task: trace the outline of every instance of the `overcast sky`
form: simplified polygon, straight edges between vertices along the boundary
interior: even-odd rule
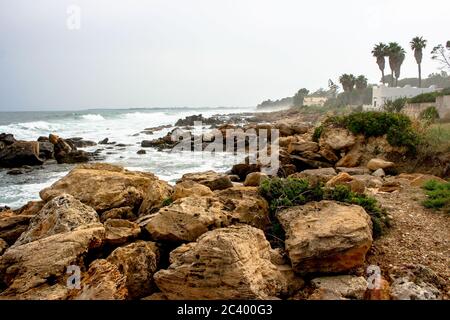
[[[450,1],[436,0],[368,0],[332,1],[262,0],[0,0],[0,110],[53,110],[114,107],[171,107],[188,106],[211,107],[216,106],[239,107],[253,106],[263,100],[292,96],[301,86],[311,90],[327,86],[328,79],[336,80],[341,73],[365,74],[373,84],[379,81],[380,73],[370,52],[376,42],[398,41],[408,52],[401,76],[417,76],[417,67],[409,46],[410,39],[419,34],[429,40],[423,63],[424,76],[437,71],[437,64],[429,60],[431,47],[449,40],[449,23]],[[67,26],[69,5],[78,5],[81,9],[81,29],[69,30]]]

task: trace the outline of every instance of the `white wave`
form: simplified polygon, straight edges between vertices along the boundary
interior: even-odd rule
[[[102,115],[98,114],[88,114],[84,115],[81,115],[80,117],[85,120],[92,121],[96,121],[105,120],[105,119]]]

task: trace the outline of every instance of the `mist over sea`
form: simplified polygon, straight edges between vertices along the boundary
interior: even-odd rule
[[[142,140],[151,140],[165,135],[174,128],[167,128],[148,136],[141,132],[146,128],[164,125],[173,125],[179,119],[190,115],[201,114],[206,117],[219,114],[224,115],[229,114],[256,111],[252,108],[180,108],[170,109],[154,108],[152,109],[95,109],[80,111],[7,112],[0,112],[0,132],[11,133],[19,140],[36,140],[41,136],[47,136],[51,133],[55,133],[64,138],[81,137],[85,140],[91,140],[96,142],[109,137],[109,141],[127,145],[126,147],[119,147],[112,145],[99,145],[83,149],[87,151],[94,151],[98,149],[104,149],[101,154],[106,158],[103,162],[121,165],[130,170],[152,172],[162,179],[173,183],[185,173],[210,170],[224,172],[230,169],[233,164],[241,161],[243,156],[230,153],[222,153],[210,154],[206,153],[174,152],[160,152],[152,148],[146,148],[146,154],[138,156],[137,151],[142,149],[140,144]],[[12,208],[17,208],[29,201],[39,199],[39,191],[66,175],[73,165],[61,164],[51,164],[34,168],[32,172],[19,175],[6,175],[7,169],[0,169],[0,206],[8,206]],[[203,128],[194,128],[198,133]]]

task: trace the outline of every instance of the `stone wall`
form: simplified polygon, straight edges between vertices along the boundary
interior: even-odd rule
[[[441,119],[450,119],[450,95],[446,96],[441,96],[436,98],[436,102],[420,103],[408,103],[403,110],[403,113],[414,119],[419,118],[421,112],[430,107],[436,107],[437,110]]]

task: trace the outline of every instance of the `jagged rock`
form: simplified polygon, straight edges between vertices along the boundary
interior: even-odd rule
[[[29,202],[20,208],[14,211],[16,213],[15,214],[19,215],[23,214],[24,215],[34,215],[38,213],[42,208],[45,204],[43,201],[29,201]]]
[[[322,201],[320,202],[311,202],[303,206],[297,206],[283,210],[276,215],[286,233],[285,245],[289,255],[294,270],[299,273],[324,272],[340,272],[348,270],[363,264],[365,260],[365,256],[372,243],[372,225],[370,217],[361,206],[345,205],[330,201]]]
[[[150,217],[142,224],[150,234],[154,240],[170,241],[175,242],[190,241],[194,241],[201,235],[209,230],[226,226],[238,222],[250,224],[256,227],[264,228],[268,221],[268,204],[258,193],[257,188],[234,187],[221,191],[217,191],[214,197],[207,196],[201,197],[193,196],[179,199],[170,205],[160,209],[158,213]]]
[[[8,175],[17,175],[29,173],[34,170],[31,168],[16,168],[8,171],[7,172]]]
[[[244,182],[244,186],[248,186],[251,187],[251,186],[258,187],[261,183],[264,180],[268,179],[268,175],[264,173],[258,172],[255,172],[248,174]]]
[[[64,194],[50,200],[30,221],[30,223],[26,231],[22,233],[18,240],[14,243],[14,247],[18,246],[47,237],[52,235],[71,231],[80,226],[89,224],[99,222],[98,216],[95,210],[88,206],[83,204],[72,196],[68,194]]]
[[[308,124],[294,123],[287,121],[281,121],[275,124],[275,128],[279,130],[279,133],[281,137],[294,136],[292,135],[299,134],[303,134],[307,132],[310,126]]]
[[[331,163],[336,163],[339,159],[335,153],[330,147],[326,146],[322,147],[321,147],[318,153],[325,159]]]
[[[121,219],[133,221],[137,219],[137,217],[133,211],[132,207],[126,206],[128,207],[124,207],[116,208],[103,212],[100,217],[101,222],[104,222],[109,219]]]
[[[320,147],[324,147],[328,146],[337,151],[347,148],[352,147],[356,143],[356,139],[354,135],[346,129],[342,128],[325,128],[322,133],[319,141]]]
[[[325,298],[328,296],[334,295],[340,298],[347,299],[353,299],[362,300],[366,291],[368,284],[364,277],[360,277],[348,275],[339,275],[341,276],[324,277],[316,278],[310,281],[315,289],[328,293],[323,297]]]
[[[8,243],[2,239],[0,237],[0,256],[5,252],[8,247]]]
[[[14,137],[13,134],[1,133],[0,136],[0,143],[1,143],[5,146],[11,145],[17,141]]]
[[[4,240],[10,245],[12,245],[28,227],[29,222],[34,215],[28,215],[24,214],[18,215],[11,211],[4,211],[0,213],[0,237]]]
[[[374,158],[376,159],[371,159],[367,164],[367,168],[373,171],[375,171],[381,168],[382,169],[388,169],[393,167],[396,165],[392,162],[390,162],[382,159],[378,159]]]
[[[82,163],[90,161],[91,157],[91,153],[81,150],[77,150],[67,153],[61,153],[57,156],[55,155],[56,160],[57,159],[58,163],[62,163],[71,164]]]
[[[83,260],[89,250],[97,248],[102,244],[105,233],[103,226],[99,223],[89,224],[82,226],[70,232],[60,233],[22,245],[9,248],[0,258],[0,282],[2,282],[8,287],[0,295],[0,299],[4,297],[12,297],[19,299],[23,296],[28,299],[32,299],[43,296],[41,290],[49,292],[48,286],[53,286],[54,282],[64,284],[64,278],[68,266],[73,265],[82,266]],[[69,292],[62,292],[60,296],[63,296]]]
[[[349,167],[347,168],[356,167],[361,163],[362,156],[362,152],[358,145],[358,147],[353,148],[343,157],[336,163],[337,168],[338,167]]]
[[[238,182],[240,181],[240,177],[237,175],[228,175],[228,176],[232,182]]]
[[[48,142],[39,142],[39,157],[44,160],[53,159],[54,157],[54,145],[51,143],[47,141]]]
[[[64,193],[67,193],[72,195],[83,203],[90,206],[100,213],[115,208],[119,208],[129,206],[139,211],[139,214],[146,214],[160,207],[164,199],[170,197],[172,190],[169,184],[160,180],[154,175],[150,173],[136,172],[128,171],[121,167],[107,164],[96,163],[80,165],[71,170],[66,176],[54,183],[51,187],[43,189],[40,193],[41,198],[46,201]]]
[[[104,144],[102,145],[108,144],[109,140],[109,138],[104,138],[104,139],[98,142],[98,144]]]
[[[349,187],[351,191],[358,193],[364,193],[365,189],[365,185],[363,181],[357,179],[347,173],[343,172],[342,172],[335,176],[328,181],[325,185],[327,187],[334,187],[338,185],[342,185],[347,186]]]
[[[119,271],[126,276],[126,285],[129,294],[129,298],[134,299],[141,298],[149,295],[155,290],[154,286],[153,275],[157,270],[159,262],[159,251],[155,243],[142,241],[138,241],[136,242],[116,249],[108,256],[107,260],[118,267]]]
[[[174,191],[172,197],[173,200],[175,200],[187,197],[196,195],[197,196],[209,196],[213,195],[213,193],[210,188],[205,185],[195,182],[191,180],[187,180],[179,183],[174,186]]]
[[[106,231],[105,240],[105,244],[117,245],[121,245],[131,241],[131,240],[136,239],[139,235],[141,231],[140,226],[133,222],[127,220],[117,219],[109,219],[105,221],[104,226]]]
[[[16,167],[20,167],[24,165],[39,165],[43,164],[44,160],[39,157],[39,142],[35,141],[15,141],[11,144],[4,144],[4,148],[0,148],[0,167],[11,168]]]
[[[167,270],[160,270],[154,276],[155,282],[164,295],[171,299],[256,299],[267,299],[281,294],[288,291],[289,281],[284,274],[271,260],[271,251],[269,242],[265,239],[264,234],[261,230],[248,226],[242,225],[210,231],[199,238],[197,242],[183,245],[171,252],[170,257],[171,264]]]
[[[91,262],[89,269],[82,279],[82,288],[75,294],[70,297],[70,299],[79,300],[125,300],[128,296],[128,292],[126,286],[126,276],[120,273],[117,266],[104,259],[99,259]]]
[[[309,181],[310,185],[316,185],[320,183],[325,183],[329,180],[333,178],[337,174],[334,168],[322,168],[320,169],[312,169],[301,171],[303,172],[296,173],[290,176],[291,178],[305,179]]]
[[[208,171],[204,172],[194,173],[183,174],[181,181],[185,181],[190,180],[206,186],[210,188],[213,191],[217,190],[221,190],[232,187],[233,185],[231,181],[228,176],[224,174],[220,174],[213,171]]]
[[[288,148],[288,152],[291,154],[300,154],[307,151],[315,153],[315,152],[319,151],[319,146],[316,142],[308,141],[301,141],[297,142],[294,142],[290,144]]]

